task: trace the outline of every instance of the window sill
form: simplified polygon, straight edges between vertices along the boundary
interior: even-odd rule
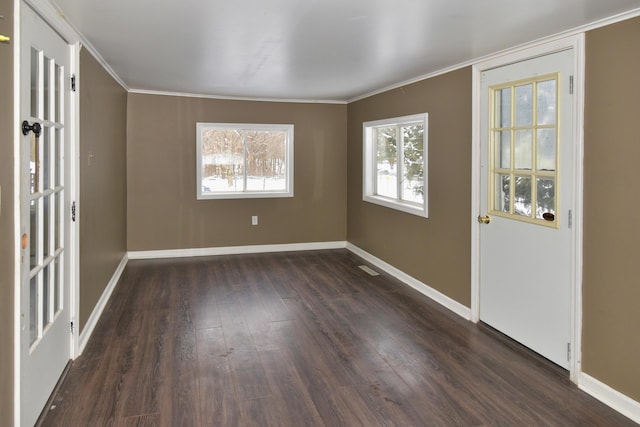
[[[403,203],[390,199],[378,196],[370,195],[363,196],[363,201],[379,205],[396,210],[425,218],[428,218],[428,213],[426,203],[422,205],[419,205],[407,203]]]

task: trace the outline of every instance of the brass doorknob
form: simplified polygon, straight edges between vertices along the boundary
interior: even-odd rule
[[[491,217],[488,215],[479,215],[477,219],[479,223],[484,224],[489,224],[491,221]]]

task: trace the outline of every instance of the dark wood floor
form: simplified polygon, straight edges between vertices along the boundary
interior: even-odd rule
[[[492,426],[626,426],[634,423],[582,392],[569,382],[567,373],[488,328],[465,321],[388,276],[371,276],[357,267],[364,262],[345,250],[230,256],[170,260],[130,261],[83,355],[73,363],[42,423],[46,426]]]

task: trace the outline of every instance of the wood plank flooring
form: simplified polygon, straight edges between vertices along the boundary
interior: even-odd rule
[[[467,322],[387,275],[371,276],[357,267],[365,262],[345,250],[322,251],[209,257],[169,260],[130,261],[84,353],[75,360],[40,425],[49,426],[536,426],[628,426],[636,424],[571,385],[567,373],[489,328]]]

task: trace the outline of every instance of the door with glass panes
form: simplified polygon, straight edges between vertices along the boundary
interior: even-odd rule
[[[20,160],[21,164],[21,187],[20,194],[22,249],[21,253],[20,386],[21,425],[33,426],[70,358],[71,352],[70,307],[70,273],[69,202],[68,183],[70,175],[68,119],[70,46],[55,32],[26,4],[21,4],[21,128],[22,132]]]
[[[574,199],[573,176],[574,166],[572,125],[573,115],[570,88],[571,73],[573,65],[573,49],[546,55],[483,72],[481,78],[481,140],[480,249],[480,319],[564,368],[569,368],[569,348],[571,340],[572,227],[571,221]]]

